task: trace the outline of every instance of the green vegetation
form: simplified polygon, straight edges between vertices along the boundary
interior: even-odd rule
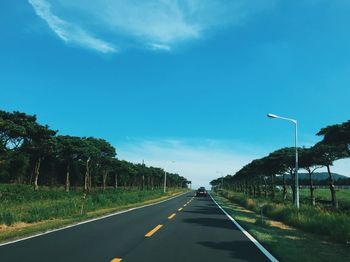
[[[65,191],[69,192],[71,187],[82,187],[85,192],[89,192],[96,188],[106,189],[110,185],[116,189],[121,186],[125,188],[153,189],[162,188],[164,180],[164,170],[156,167],[148,167],[144,164],[135,164],[125,161],[117,160],[116,155],[116,150],[107,140],[90,137],[58,136],[57,131],[51,130],[48,126],[37,123],[36,116],[29,115],[19,112],[11,112],[0,111],[0,183],[11,183],[32,185],[35,190],[39,190],[39,184],[53,187],[64,185]],[[186,188],[189,181],[177,174],[167,173],[167,187],[181,187]]]
[[[337,199],[339,207],[340,210],[350,214],[350,189],[340,189],[336,191],[337,193]],[[314,192],[316,205],[321,205],[325,207],[327,207],[328,206],[324,203],[330,203],[327,205],[330,205],[331,201],[331,197],[329,193],[329,189],[319,188],[318,188],[314,190]],[[300,190],[300,200],[302,204],[308,204],[310,201],[310,189],[305,189],[305,188]]]
[[[58,135],[58,131],[52,130],[46,125],[39,124],[35,115],[30,115],[20,112],[8,112],[0,110],[0,240],[21,236],[53,228],[124,209],[165,198],[174,193],[186,191],[190,181],[177,174],[167,173],[166,185],[168,189],[167,195],[163,193],[165,169],[127,162],[116,158],[117,153],[115,148],[107,140],[91,137],[80,137],[64,135]]]
[[[219,194],[232,202],[244,207],[257,213],[261,213],[261,208],[263,208],[263,214],[268,217],[282,222],[286,224],[303,230],[303,231],[325,235],[326,236],[333,240],[343,244],[350,242],[350,216],[343,212],[339,212],[329,211],[319,206],[302,205],[299,211],[291,203],[285,204],[282,202],[268,200],[262,197],[250,198],[241,193],[224,190],[219,192]]]
[[[257,209],[256,203],[262,204],[266,202],[265,200],[249,200],[242,196],[232,197],[232,192],[230,192],[230,200],[216,194],[213,194],[216,200],[230,215],[252,235],[280,261],[288,261],[292,262],[307,261],[311,262],[328,261],[349,261],[350,257],[349,246],[329,241],[329,237],[304,232],[271,219],[265,216],[266,210],[264,212],[263,222],[261,222],[260,207]],[[231,201],[232,199],[256,210],[259,212],[253,212],[244,208],[236,203]]]
[[[245,193],[247,195],[260,197],[263,191],[264,196],[270,195],[271,199],[275,198],[276,185],[282,185],[283,199],[287,201],[287,191],[289,183],[292,190],[292,202],[296,203],[296,179],[295,148],[283,148],[273,152],[262,158],[254,160],[242,168],[233,176],[228,175],[224,178],[219,178],[211,181],[211,185],[215,188],[223,188]],[[299,167],[307,171],[309,178],[310,195],[309,202],[313,207],[316,203],[315,194],[315,183],[314,178],[316,170],[323,167],[327,168],[328,178],[328,183],[332,206],[335,211],[339,206],[334,178],[331,169],[334,161],[341,159],[350,157],[350,120],[341,124],[329,126],[320,130],[316,135],[323,136],[322,141],[309,148],[298,148],[299,156]],[[292,179],[287,179],[288,175]],[[277,176],[282,178],[277,179]]]
[[[256,159],[242,168],[232,176],[228,175],[211,181],[214,190],[219,190],[222,195],[231,201],[255,212],[260,212],[262,204],[264,206],[263,210],[266,216],[307,232],[321,234],[336,242],[346,245],[350,242],[350,190],[341,190],[337,189],[335,180],[331,171],[332,164],[337,160],[350,157],[350,120],[341,124],[329,126],[320,130],[317,134],[324,139],[310,148],[298,148],[299,169],[307,170],[308,181],[304,179],[302,183],[303,188],[307,185],[307,189],[300,189],[300,210],[294,206],[297,202],[296,193],[296,169],[295,148],[281,148],[260,159]],[[322,181],[313,178],[317,175],[315,171],[323,167],[327,169],[328,181]],[[350,180],[342,179],[338,185],[349,185]],[[320,189],[316,186],[325,184],[327,182],[329,190]]]
[[[36,232],[37,225],[40,224],[39,231],[58,226],[84,220],[123,209],[139,205],[143,203],[152,202],[184,191],[187,189],[171,189],[166,195],[160,189],[154,190],[146,190],[130,189],[126,190],[122,189],[117,190],[113,189],[99,190],[94,191],[87,194],[82,190],[66,193],[63,188],[55,190],[48,188],[42,188],[38,191],[34,191],[32,187],[27,185],[20,185],[0,184],[0,224],[8,225],[0,230],[0,241],[12,237],[22,235],[23,227],[23,222],[27,231]],[[22,225],[18,229],[18,224]],[[45,222],[42,224],[37,222]]]

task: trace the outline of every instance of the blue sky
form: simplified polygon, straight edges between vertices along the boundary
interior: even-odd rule
[[[261,157],[278,148],[293,145],[293,129],[289,123],[265,118],[268,112],[299,119],[301,145],[310,146],[320,139],[314,135],[324,126],[349,120],[350,74],[350,37],[348,27],[350,23],[350,2],[343,0],[307,0],[303,1],[247,0],[230,1],[224,0],[139,0],[130,1],[34,0],[24,1],[3,1],[0,5],[0,107],[6,110],[18,110],[37,115],[40,122],[48,124],[62,134],[103,137],[115,145],[120,158],[140,162],[144,159],[147,165],[157,165],[189,177],[196,186],[205,184],[222,173],[232,173],[254,158]],[[334,170],[350,176],[350,164],[345,160],[336,163]]]

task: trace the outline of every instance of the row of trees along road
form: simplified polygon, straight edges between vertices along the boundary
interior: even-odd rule
[[[271,153],[267,156],[253,161],[245,166],[237,172],[233,176],[229,175],[223,178],[219,178],[211,181],[211,185],[215,187],[222,187],[255,196],[261,196],[263,193],[265,197],[269,194],[272,199],[275,197],[276,181],[276,176],[282,177],[281,181],[283,198],[287,199],[288,182],[290,183],[292,191],[293,203],[295,199],[295,148],[282,148]],[[313,176],[316,170],[325,167],[328,173],[328,181],[333,207],[337,208],[338,203],[336,197],[336,192],[333,177],[331,171],[331,167],[334,161],[341,159],[350,157],[350,120],[341,124],[333,125],[323,128],[316,134],[323,137],[322,141],[309,148],[298,148],[299,154],[299,167],[307,171],[309,176],[310,198],[311,204],[315,205],[314,183]],[[291,181],[286,180],[286,175],[291,176]]]
[[[51,129],[46,125],[39,124],[35,116],[19,112],[6,112],[0,110],[0,182],[7,183],[32,184],[35,190],[39,189],[39,184],[55,186],[64,184],[66,192],[70,191],[70,186],[83,187],[84,191],[89,191],[93,187],[100,187],[104,189],[108,186],[147,189],[162,188],[164,181],[164,170],[156,167],[148,167],[143,164],[135,164],[125,161],[117,160],[116,155],[116,150],[107,140],[90,137],[62,136],[57,135],[57,131]],[[167,173],[167,187],[186,187],[190,182],[180,175]]]

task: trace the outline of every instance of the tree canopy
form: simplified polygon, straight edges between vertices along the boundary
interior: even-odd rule
[[[81,137],[65,135],[57,135],[57,131],[50,129],[48,125],[38,124],[36,116],[18,112],[8,112],[0,110],[0,182],[11,183],[21,183],[32,184],[37,191],[39,184],[46,185],[55,185],[64,184],[68,193],[70,186],[82,187],[86,190],[90,190],[94,187],[105,188],[109,186],[127,188],[153,189],[163,187],[164,179],[164,170],[156,167],[149,167],[143,164],[137,164],[117,159],[117,152],[113,145],[104,139],[91,137]],[[175,187],[187,187],[187,179],[177,174],[167,173],[167,185]]]

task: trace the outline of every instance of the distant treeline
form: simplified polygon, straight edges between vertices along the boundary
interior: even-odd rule
[[[33,185],[34,189],[38,191],[39,185],[57,186],[64,185],[67,193],[71,186],[82,187],[86,192],[95,187],[105,188],[108,186],[147,189],[159,188],[163,186],[164,180],[164,170],[156,167],[148,167],[143,164],[136,164],[116,159],[116,150],[110,143],[103,139],[88,137],[65,136],[57,135],[58,131],[52,130],[46,125],[39,124],[35,115],[30,115],[20,112],[8,112],[0,110],[0,183],[13,183]],[[167,173],[167,186],[174,187],[186,187],[189,181],[185,178],[177,174]]]
[[[312,174],[313,184],[316,186],[322,186],[329,185],[329,176],[327,172],[315,172]],[[350,177],[347,177],[336,173],[332,173],[332,177],[335,185],[350,185]],[[310,177],[309,173],[300,173],[298,174],[299,180],[299,184],[301,185],[305,185],[309,186],[310,184]],[[276,179],[276,185],[283,185],[283,177],[281,176],[277,176]],[[289,185],[292,181],[292,177],[288,174],[286,175],[285,176],[285,182]]]
[[[287,195],[288,185],[290,185],[293,195],[293,203],[296,197],[295,177],[295,148],[290,147],[277,150],[262,158],[254,160],[241,169],[232,176],[231,175],[211,181],[212,187],[219,187],[245,193],[252,196],[270,195],[272,199],[275,197],[275,186],[278,184],[283,186],[283,198],[286,199]],[[314,185],[314,179],[315,171],[324,167],[327,169],[328,176],[327,183],[329,187],[331,195],[333,207],[337,207],[336,193],[334,179],[331,170],[334,161],[350,157],[350,120],[341,124],[332,125],[321,129],[316,135],[324,137],[321,141],[309,148],[298,148],[299,158],[299,168],[308,172],[308,180],[301,180],[301,185],[309,185],[310,189],[310,200],[313,205],[315,204]],[[336,181],[339,185],[349,183],[349,178]],[[319,185],[327,181],[317,181]],[[287,180],[287,176],[291,178]]]

